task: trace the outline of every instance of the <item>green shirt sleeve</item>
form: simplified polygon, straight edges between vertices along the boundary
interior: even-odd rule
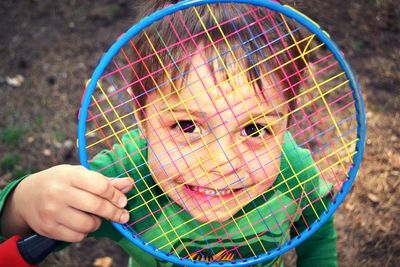
[[[24,176],[24,177],[17,179],[9,183],[4,189],[0,191],[0,218],[2,218],[5,205],[9,196],[22,179],[23,179],[27,176]],[[2,227],[1,222],[2,224],[2,220],[0,220],[0,242],[5,241],[6,239],[1,232]]]
[[[124,237],[112,226],[110,222],[103,220],[101,227],[95,232],[89,235],[97,238],[102,237],[106,237],[111,239],[119,243]],[[11,182],[4,187],[0,192],[0,218],[2,217],[6,202],[9,196],[17,186],[27,175]],[[2,221],[0,219],[0,243],[6,240],[6,239],[1,231],[2,227],[1,225]],[[64,248],[70,243],[62,242],[57,248],[56,251]]]
[[[133,178],[143,176],[145,165],[144,160],[147,156],[147,151],[142,151],[146,144],[145,140],[141,139],[138,131],[135,130],[123,135],[121,142],[121,144],[114,144],[111,150],[103,150],[98,154],[88,163],[91,170],[97,171],[110,178],[123,177],[129,176]],[[113,227],[110,221],[103,220],[101,227],[96,231],[89,235],[97,238],[106,237],[116,242],[121,245],[128,241]]]
[[[337,258],[336,241],[336,230],[335,230],[333,217],[331,217],[326,223],[311,236],[299,245],[296,247],[297,257],[297,267],[311,267],[315,266],[334,267],[338,266]],[[299,228],[306,228],[304,224],[297,227]]]
[[[333,188],[328,184],[321,184],[320,175],[308,150],[299,148],[295,143],[291,136],[287,134],[285,149],[287,153],[281,167],[283,171],[281,176],[277,181],[282,184],[279,188],[296,199],[303,195],[301,203],[302,210],[301,214],[305,217],[300,217],[295,224],[297,231],[302,232],[308,227],[302,218],[307,222],[312,222],[316,220],[316,213],[314,209],[318,211],[325,210],[331,196],[329,192]],[[104,151],[97,155],[90,164],[90,169],[99,171],[105,175],[111,177],[115,177],[126,176],[126,171],[132,177],[142,177],[140,168],[136,168],[143,162],[147,155],[145,153],[139,157],[134,156],[139,149],[146,146],[137,139],[137,133],[134,132],[129,135],[124,135],[122,145],[116,145],[110,150]],[[333,217],[326,223],[319,230],[296,248],[298,256],[298,267],[313,266],[337,266],[336,239],[336,234],[333,222]],[[131,256],[143,255],[139,249],[133,246],[108,222],[104,221],[100,229],[91,235],[97,237],[107,237],[115,241],[128,252]],[[292,236],[297,236],[294,231]],[[311,202],[313,205],[306,205]],[[306,199],[304,193],[308,196]]]
[[[285,155],[281,164],[282,175],[281,179],[286,182],[280,188],[282,192],[287,192],[293,199],[300,199],[300,205],[301,211],[290,232],[292,238],[297,237],[300,232],[307,231],[309,224],[319,220],[318,215],[326,211],[332,198],[333,192],[333,186],[327,181],[322,180],[320,174],[309,150],[298,146],[291,135],[287,134],[285,137],[285,146],[284,144]],[[336,233],[332,217],[312,235],[296,247],[297,257],[297,267],[311,267],[316,266],[333,267],[337,266]]]

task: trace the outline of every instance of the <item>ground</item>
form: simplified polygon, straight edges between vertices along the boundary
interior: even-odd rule
[[[86,1],[16,0],[1,0],[0,6],[0,183],[2,188],[11,179],[60,163],[78,164],[77,152],[74,144],[76,137],[76,116],[85,80],[89,77],[101,55],[117,37],[133,23],[141,1],[116,0]],[[306,0],[302,1],[284,1],[294,5],[312,18],[328,31],[346,55],[356,74],[362,88],[368,122],[366,148],[363,162],[353,190],[336,214],[336,222],[338,233],[338,249],[340,266],[394,266],[400,262],[400,214],[399,209],[400,185],[400,65],[397,61],[400,57],[400,12],[398,0],[359,0],[347,1],[325,0],[326,1]],[[111,257],[114,266],[120,266],[127,261],[126,255],[111,242],[88,239],[48,258],[42,266],[93,266],[95,259],[106,256]],[[292,253],[285,257],[289,266],[293,266]]]

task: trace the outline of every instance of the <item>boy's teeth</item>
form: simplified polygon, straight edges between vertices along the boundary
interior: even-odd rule
[[[222,195],[226,195],[231,193],[231,190],[228,189],[224,190],[220,190],[216,191],[212,189],[202,187],[194,186],[190,186],[190,187],[193,191],[197,191],[203,193],[207,195],[214,195],[218,194],[222,196]]]

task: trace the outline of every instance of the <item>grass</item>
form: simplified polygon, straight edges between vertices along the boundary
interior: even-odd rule
[[[54,131],[54,136],[56,140],[56,141],[61,142],[65,141],[65,140],[67,137],[66,133],[64,133],[66,132],[60,129],[58,129]]]
[[[107,16],[112,19],[114,19],[116,18],[121,14],[122,10],[121,6],[117,4],[112,4],[108,6],[107,11]]]
[[[375,8],[381,8],[387,6],[387,4],[391,1],[385,0],[368,0],[363,4],[365,4],[364,7],[366,8],[370,7]]]
[[[36,116],[35,119],[35,123],[39,126],[43,126],[45,122],[45,118],[43,116],[39,115],[40,116]]]
[[[352,43],[352,48],[356,51],[361,51],[365,50],[366,46],[365,42],[364,41],[360,39],[361,40],[357,40]]]
[[[17,169],[12,172],[12,177],[16,179],[20,178],[33,173],[38,172],[35,170],[19,169]]]
[[[384,3],[384,0],[375,0],[373,1],[375,6],[379,8],[380,7],[382,7]]]
[[[21,141],[24,137],[26,133],[26,129],[22,128],[24,127],[16,126],[9,126],[0,131],[0,140],[4,143],[8,145],[14,145],[20,143]]]
[[[18,154],[14,153],[6,153],[1,159],[0,164],[1,170],[4,171],[11,171],[15,169],[17,165],[21,162],[21,158]]]
[[[384,113],[385,111],[385,106],[377,104],[371,104],[368,106],[369,110],[370,110],[376,113]]]

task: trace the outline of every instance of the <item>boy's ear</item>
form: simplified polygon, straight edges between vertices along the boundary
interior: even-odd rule
[[[143,124],[142,117],[142,112],[139,110],[137,110],[137,107],[134,107],[133,115],[135,120],[135,122],[137,125],[136,127],[138,128],[140,136],[140,138],[145,139],[145,134],[146,136],[145,129],[146,129]],[[128,88],[127,89],[127,93],[133,98],[134,98],[134,94],[131,87],[130,87]]]
[[[138,129],[140,136],[140,138],[145,139],[146,133],[146,127],[144,127],[144,124],[147,122],[143,122],[141,114],[140,113],[142,112],[134,110],[133,114],[135,119],[136,126]]]
[[[133,91],[131,87],[129,87],[127,88],[127,92],[133,99],[134,96]]]
[[[145,129],[139,125],[137,126],[139,134],[139,135],[141,139],[145,140],[146,139],[145,135],[146,137]]]
[[[145,127],[145,123],[147,123],[143,121],[143,119],[140,114],[140,111],[135,111],[134,113],[134,117],[136,121],[136,126],[139,132],[141,140],[142,139],[146,139],[146,133],[147,127]]]

